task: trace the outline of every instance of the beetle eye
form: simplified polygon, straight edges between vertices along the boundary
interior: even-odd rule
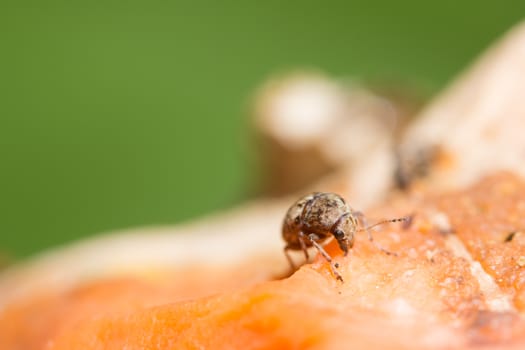
[[[299,224],[300,220],[298,216],[296,218],[295,216],[294,222],[297,224]]]

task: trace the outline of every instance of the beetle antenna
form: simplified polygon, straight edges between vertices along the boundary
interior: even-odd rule
[[[410,216],[406,216],[408,217],[396,218],[392,219],[388,219],[382,220],[376,223],[364,228],[361,228],[357,230],[358,232],[365,231],[366,231],[372,228],[383,224],[397,222],[411,222],[409,221],[413,218]]]
[[[365,231],[367,232],[369,241],[378,249],[388,255],[392,255],[397,256],[397,254],[386,249],[382,247],[382,246],[375,242],[370,229],[376,226],[387,223],[396,222],[406,222],[410,223],[411,219],[411,216],[407,217],[383,220],[369,226],[367,222],[366,218],[363,213],[359,212],[354,212],[354,215],[359,219],[361,228],[355,230],[358,232]]]

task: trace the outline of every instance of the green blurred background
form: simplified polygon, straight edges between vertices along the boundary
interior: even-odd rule
[[[0,251],[15,257],[22,257],[54,245],[103,231],[142,225],[173,223],[241,202],[256,186],[257,173],[250,158],[246,133],[250,95],[270,74],[298,67],[318,68],[334,76],[402,81],[435,93],[483,49],[520,19],[525,12],[525,1],[323,1],[129,1],[124,4],[112,1],[57,1],[3,1],[0,5],[0,161]]]

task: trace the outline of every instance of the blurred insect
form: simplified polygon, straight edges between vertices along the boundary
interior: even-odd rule
[[[330,238],[334,237],[345,256],[354,243],[354,236],[356,232],[367,231],[369,240],[376,248],[389,255],[397,255],[385,249],[375,242],[371,233],[370,228],[389,222],[409,222],[409,217],[384,220],[368,227],[364,214],[352,210],[342,197],[334,193],[325,193],[315,192],[301,198],[290,207],[283,222],[282,235],[286,243],[284,250],[286,256],[293,270],[297,269],[289,253],[290,250],[303,250],[307,262],[309,259],[308,248],[315,247],[319,252],[330,264],[333,275],[343,283],[343,279],[337,270],[339,266],[322,247]]]
[[[409,153],[407,152],[401,152],[400,148],[396,152],[396,168],[394,174],[394,182],[397,188],[401,190],[408,190],[413,183],[418,179],[427,177],[431,173],[432,164],[436,162],[440,153],[439,147],[434,146],[432,147],[418,149]]]

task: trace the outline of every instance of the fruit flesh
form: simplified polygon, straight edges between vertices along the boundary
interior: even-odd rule
[[[414,220],[408,229],[397,223],[379,226],[373,233],[376,241],[398,255],[385,255],[369,243],[365,234],[358,234],[353,248],[345,258],[334,241],[325,248],[339,263],[344,284],[334,278],[327,263],[319,257],[311,264],[306,264],[289,278],[256,283],[237,271],[224,271],[215,286],[205,283],[207,274],[221,275],[216,271],[199,270],[202,283],[185,284],[168,272],[155,281],[142,279],[97,281],[60,294],[52,291],[11,306],[0,316],[0,348],[93,349],[243,348],[280,349],[388,348],[392,349],[483,348],[492,347],[523,348],[525,341],[525,323],[523,319],[524,268],[519,257],[525,255],[521,230],[525,225],[525,181],[510,174],[500,174],[483,181],[472,188],[453,193],[403,196],[392,200],[389,205],[366,212],[369,218],[387,218],[414,214]],[[506,241],[510,232],[516,232],[511,241]],[[32,321],[34,327],[27,327],[28,320]],[[27,331],[38,328],[38,332]]]

